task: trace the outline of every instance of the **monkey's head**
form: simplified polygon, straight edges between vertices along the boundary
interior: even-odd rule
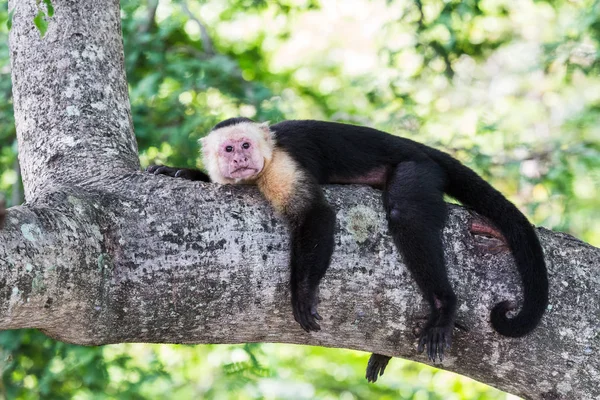
[[[212,181],[220,183],[236,183],[251,182],[256,180],[265,167],[271,161],[274,144],[273,134],[269,128],[268,123],[257,123],[247,118],[234,118],[222,122],[216,125],[208,135],[200,140],[202,146],[203,162]]]

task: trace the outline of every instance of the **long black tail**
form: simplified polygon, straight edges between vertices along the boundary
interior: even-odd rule
[[[491,324],[497,332],[503,335],[511,337],[520,337],[530,332],[537,326],[547,307],[548,301],[548,278],[541,245],[532,226],[524,215],[509,201],[499,192],[480,177],[476,173],[447,154],[423,145],[423,151],[447,172],[448,183],[445,192],[482,215],[490,219],[500,230],[506,239],[514,256],[523,284],[524,303],[519,313],[511,319],[506,316],[507,311],[511,310],[510,302],[506,301],[499,303],[491,310]]]

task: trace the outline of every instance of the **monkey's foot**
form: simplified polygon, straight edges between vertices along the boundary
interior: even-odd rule
[[[378,377],[383,375],[386,367],[391,358],[391,357],[379,354],[373,353],[369,359],[366,371],[366,378],[368,381],[373,383],[377,381]]]
[[[429,325],[425,327],[421,333],[417,350],[421,354],[427,347],[427,355],[429,360],[435,363],[438,358],[440,363],[443,361],[444,351],[451,347],[452,338],[452,334],[454,323],[450,323],[442,325]]]
[[[322,320],[322,318],[317,311],[317,304],[316,295],[303,294],[296,296],[292,296],[292,307],[295,320],[297,321],[306,332],[315,331],[319,331],[320,327],[316,320]]]

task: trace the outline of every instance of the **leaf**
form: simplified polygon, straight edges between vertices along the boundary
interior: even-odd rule
[[[7,22],[7,27],[9,31],[12,27],[12,22],[16,7],[9,11]]]
[[[39,10],[37,14],[34,18],[34,23],[37,28],[40,32],[41,37],[44,37],[47,31],[48,24],[45,18],[45,15],[43,11]]]
[[[46,5],[47,9],[47,13],[48,17],[53,17],[54,13],[54,8],[52,4],[52,0],[44,0],[44,2]]]

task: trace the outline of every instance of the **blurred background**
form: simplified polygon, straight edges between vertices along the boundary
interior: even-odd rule
[[[286,119],[323,119],[371,126],[444,149],[474,169],[510,198],[537,225],[569,233],[596,246],[600,245],[600,0],[371,0],[203,0],[121,0],[126,67],[135,127],[142,165],[157,163],[182,166],[198,166],[198,140],[218,121],[238,115],[274,122]],[[123,344],[88,348],[56,342],[35,331],[0,332],[0,399],[313,399],[496,399],[515,398],[466,378],[408,361],[392,360],[384,377],[373,386],[363,378],[368,354],[354,351],[276,344],[175,346],[171,345]],[[10,205],[23,203],[12,109],[7,8],[0,9],[0,188]]]

